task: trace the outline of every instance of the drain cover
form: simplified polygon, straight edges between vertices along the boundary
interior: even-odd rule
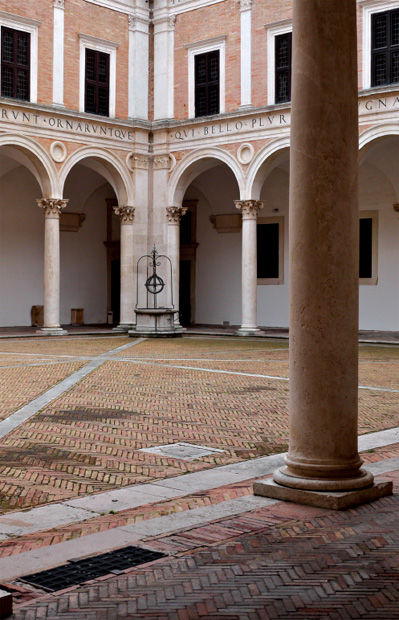
[[[137,547],[129,546],[122,549],[80,560],[71,560],[67,564],[48,570],[24,576],[20,581],[33,585],[38,586],[48,591],[56,591],[91,580],[110,573],[118,574],[125,569],[155,560],[165,556],[165,554]]]
[[[141,451],[151,453],[171,458],[175,458],[189,460],[193,460],[214,453],[223,453],[224,450],[180,442],[173,444],[165,445],[148,448],[143,448],[138,451]]]

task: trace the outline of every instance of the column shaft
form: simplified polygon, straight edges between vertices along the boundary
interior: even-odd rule
[[[275,473],[275,480],[281,484],[296,488],[322,490],[340,490],[362,488],[372,484],[372,475],[359,469],[362,462],[357,452],[358,320],[358,140],[356,38],[356,0],[294,0],[293,69],[290,181],[290,431],[289,450],[284,470]]]
[[[53,335],[60,335],[68,333],[60,327],[60,242],[59,225],[61,209],[65,208],[67,204],[68,200],[50,199],[42,199],[37,201],[39,206],[44,209],[45,221],[44,248],[44,326],[40,333],[45,333]]]
[[[174,307],[176,310],[175,319],[175,323],[179,324],[179,300],[180,256],[180,220],[187,210],[185,207],[169,207],[165,210],[167,211],[168,227],[167,235],[168,249],[168,255],[172,263],[172,280],[173,302]]]
[[[134,275],[134,214],[135,208],[127,206],[116,206],[114,209],[115,213],[120,216],[121,222],[120,249],[120,318],[118,327],[114,329],[118,331],[127,331],[133,327],[135,323],[135,314],[134,310],[135,306]]]
[[[257,325],[257,214],[259,209],[263,208],[263,202],[254,200],[246,201],[235,201],[236,207],[242,211],[242,324],[240,329],[237,333],[240,335],[252,335],[260,331]]]

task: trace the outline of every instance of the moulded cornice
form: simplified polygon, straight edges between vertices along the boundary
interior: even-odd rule
[[[210,38],[197,41],[187,44],[184,45],[184,48],[188,49],[192,49],[198,47],[198,46],[203,47],[212,45],[220,43],[226,40],[227,39],[227,35],[221,35],[219,36]]]
[[[118,48],[120,44],[104,39],[81,33],[78,36],[82,41],[96,45],[101,45],[117,49]]]
[[[130,13],[135,4],[134,0],[124,0],[126,1],[120,0],[83,0],[86,2],[97,5],[116,11],[128,14]]]
[[[41,25],[41,21],[10,13],[4,11],[0,11],[0,20],[6,20],[22,24],[29,26],[38,27]]]
[[[209,5],[213,5],[220,2],[224,2],[226,0],[170,0],[170,11],[176,14],[190,11],[199,9]]]

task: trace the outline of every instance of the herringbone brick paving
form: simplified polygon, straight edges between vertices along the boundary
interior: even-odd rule
[[[167,536],[149,539],[144,543],[149,547],[169,552],[169,556],[147,565],[128,570],[120,576],[107,576],[63,592],[46,595],[20,606],[13,615],[14,620],[123,620],[152,618],[158,620],[253,620],[281,618],[287,620],[340,620],[344,619],[395,620],[399,617],[399,496],[395,495],[355,509],[338,512],[290,504],[284,502]],[[399,472],[391,474],[397,489]]]
[[[3,482],[0,505],[3,512],[163,478],[213,467],[286,450],[288,435],[288,382],[247,376],[252,364],[256,365],[257,374],[284,376],[288,370],[287,342],[185,338],[178,341],[146,341],[119,353],[1,440],[0,471]],[[0,380],[3,373],[15,373],[5,388],[9,399],[8,415],[36,394],[35,385],[43,391],[42,383],[31,384],[32,376],[48,383],[58,371],[67,377],[69,364],[52,364],[63,355],[92,357],[132,341],[128,337],[113,338],[39,339],[1,341],[0,351],[21,359],[25,365],[28,352],[49,360],[49,365],[16,369],[0,369]],[[362,433],[399,426],[398,394],[391,392],[359,390],[359,431]],[[360,346],[361,382],[373,386],[398,388],[399,348]],[[222,448],[224,452],[203,457],[192,462],[137,451],[138,449],[182,441]],[[209,370],[235,368],[239,374],[233,375],[176,368],[175,358],[184,358],[182,365],[203,367]],[[82,362],[71,362],[70,368],[76,369]],[[202,358],[203,362],[189,361]]]

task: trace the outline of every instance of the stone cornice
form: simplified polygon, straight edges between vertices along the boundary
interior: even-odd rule
[[[18,23],[29,26],[38,27],[40,26],[42,22],[38,20],[18,15],[4,11],[0,11],[0,21],[10,21]]]

